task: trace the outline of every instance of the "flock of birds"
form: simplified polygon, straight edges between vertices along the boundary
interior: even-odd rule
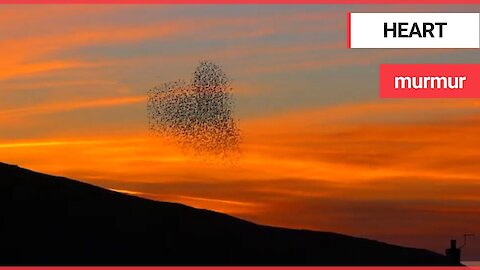
[[[179,80],[163,84],[149,90],[147,107],[150,129],[156,134],[173,140],[185,150],[198,156],[206,156],[219,158],[225,160],[230,160],[239,154],[240,132],[237,123],[233,115],[233,95],[230,80],[219,65],[208,61],[202,61],[196,68],[190,81]]]

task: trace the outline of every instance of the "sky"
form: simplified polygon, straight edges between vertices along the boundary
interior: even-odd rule
[[[0,161],[51,174],[65,176],[126,193],[158,200],[172,201],[222,212],[263,224],[336,232],[443,252],[452,238],[462,241],[463,233],[478,233],[463,250],[465,260],[480,260],[480,151],[480,101],[476,99],[379,99],[378,64],[383,63],[479,63],[480,55],[475,49],[346,49],[346,12],[480,12],[479,6],[375,5],[43,5],[0,5]],[[235,100],[235,114],[242,134],[241,157],[232,164],[185,154],[177,145],[149,133],[146,106],[147,91],[157,85],[179,79],[188,79],[201,60],[209,60],[221,65],[232,81]]]

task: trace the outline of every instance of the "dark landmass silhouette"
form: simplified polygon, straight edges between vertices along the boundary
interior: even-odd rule
[[[402,247],[375,241],[333,233],[288,229],[259,225],[226,215],[206,210],[202,210],[175,203],[159,202],[115,192],[73,180],[41,174],[14,166],[0,163],[0,264],[5,265],[345,265],[449,265],[449,261],[445,256],[426,250]]]

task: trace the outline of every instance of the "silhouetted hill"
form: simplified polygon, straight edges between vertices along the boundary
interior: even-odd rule
[[[29,265],[33,264],[64,265],[278,265],[444,265],[449,263],[444,256],[424,250],[396,246],[374,241],[332,233],[285,229],[258,225],[226,215],[210,211],[197,209],[174,203],[158,202],[118,193],[69,179],[41,174],[17,167],[0,163],[0,264]]]

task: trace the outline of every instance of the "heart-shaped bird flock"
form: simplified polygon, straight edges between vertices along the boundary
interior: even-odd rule
[[[240,134],[238,126],[233,116],[233,95],[230,81],[219,65],[208,61],[202,61],[196,68],[189,82],[182,80],[166,83],[149,90],[147,107],[150,129],[156,134],[173,140],[190,153],[197,155],[215,157],[229,160],[238,155],[240,140]]]

